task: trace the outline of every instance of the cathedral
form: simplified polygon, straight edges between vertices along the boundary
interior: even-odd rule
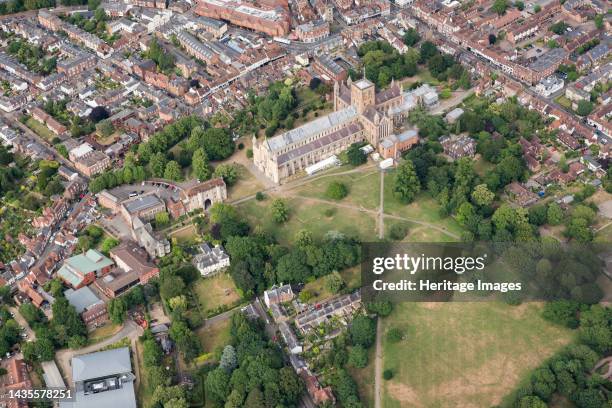
[[[324,159],[341,152],[356,142],[366,141],[376,148],[384,141],[396,140],[393,127],[400,124],[406,117],[409,111],[419,104],[424,91],[402,92],[401,87],[393,81],[387,89],[377,92],[373,83],[366,79],[361,79],[353,82],[349,78],[346,84],[334,83],[334,112],[276,136],[259,141],[253,136],[253,158],[255,166],[274,182],[280,184],[285,179]],[[433,91],[427,87],[426,92],[430,95]]]

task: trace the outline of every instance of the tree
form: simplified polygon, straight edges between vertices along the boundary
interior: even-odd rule
[[[192,167],[194,176],[200,181],[204,181],[209,179],[211,175],[211,170],[209,164],[208,158],[203,148],[197,148],[193,154],[192,159]]]
[[[588,116],[593,110],[593,104],[591,101],[587,100],[582,100],[578,102],[576,113],[581,116]]]
[[[181,314],[187,310],[188,303],[186,298],[185,295],[179,295],[174,297],[173,297],[168,300],[168,304],[173,313],[176,313]]]
[[[96,124],[96,130],[99,135],[103,137],[107,137],[113,134],[115,130],[113,125],[111,121],[107,119],[101,121]]]
[[[205,385],[206,389],[206,395],[214,401],[219,403],[224,402],[227,398],[230,392],[230,377],[226,370],[220,367],[210,371],[206,379]]]
[[[405,44],[410,47],[414,46],[415,45],[419,42],[421,38],[417,30],[413,28],[409,28],[405,33],[403,39],[404,44]]]
[[[578,328],[578,319],[577,314],[579,310],[580,306],[577,302],[568,300],[558,300],[545,303],[542,315],[545,319],[557,324],[572,328]]]
[[[281,199],[276,199],[272,202],[271,209],[273,218],[276,223],[281,224],[285,222],[289,219],[289,209],[286,203]]]
[[[536,205],[529,208],[528,217],[529,215],[529,221],[532,225],[539,226],[546,224],[547,220],[547,207],[544,205]]]
[[[176,162],[176,161],[172,160],[166,164],[164,171],[164,178],[175,181],[180,181],[182,178],[182,173],[180,165]]]
[[[554,202],[549,204],[547,212],[547,218],[548,224],[552,225],[556,225],[560,224],[563,218],[563,212],[560,206]]]
[[[219,367],[230,373],[237,367],[237,358],[235,348],[231,345],[226,345],[223,350],[220,360]]]
[[[203,132],[202,145],[210,160],[222,160],[230,156],[234,151],[235,145],[228,130],[224,128],[210,128]]]
[[[296,404],[299,400],[304,390],[304,387],[302,381],[291,367],[284,367],[279,370],[279,387],[282,395],[287,406],[292,406]]]
[[[366,305],[367,311],[370,313],[374,313],[381,317],[385,317],[390,315],[393,309],[392,303],[389,301],[377,301],[373,302],[368,302]]]
[[[214,175],[216,177],[221,177],[228,186],[235,184],[239,177],[238,170],[237,166],[230,164],[221,164],[215,168]]]
[[[344,198],[348,195],[348,189],[345,184],[337,181],[332,181],[328,186],[326,192],[326,196],[334,200],[340,200]]]
[[[349,361],[348,359],[349,364],[356,368],[363,368],[368,364],[368,358],[367,351],[362,345],[357,345],[352,347],[349,353]]]
[[[408,224],[399,222],[397,223],[392,224],[389,232],[389,236],[392,240],[399,241],[403,240],[406,236],[409,230]]]
[[[304,229],[297,232],[294,238],[294,243],[297,247],[302,248],[308,247],[314,243],[314,240],[312,234],[309,230],[304,230]]]
[[[472,199],[474,203],[480,206],[489,206],[493,201],[495,197],[495,194],[489,190],[486,184],[478,184],[474,189],[471,195]]]
[[[601,14],[599,14],[594,17],[594,21],[596,28],[600,30],[603,29],[604,25],[604,16]]]
[[[145,367],[149,368],[159,366],[161,362],[163,356],[163,352],[161,348],[157,342],[154,338],[148,338],[143,343],[143,362]]]
[[[421,187],[415,169],[413,162],[409,160],[405,160],[398,167],[395,179],[393,191],[395,196],[403,203],[406,204],[411,203],[419,192]]]
[[[345,285],[345,283],[341,275],[337,271],[333,271],[333,272],[325,277],[325,279],[326,287],[334,294],[338,293]]]
[[[100,246],[100,248],[101,252],[108,255],[111,249],[112,249],[121,243],[117,239],[110,237],[106,237],[103,241]]]
[[[347,150],[347,158],[350,165],[354,166],[358,166],[365,163],[367,161],[367,157],[365,153],[361,149],[361,144],[353,143]]]
[[[504,15],[509,5],[507,0],[495,0],[494,5],[493,3],[492,10],[495,12],[499,15]]]
[[[119,324],[123,323],[126,317],[127,313],[127,304],[123,297],[118,297],[110,300],[107,305],[107,309],[109,314],[109,317],[114,324]]]
[[[547,408],[548,406],[547,404],[538,397],[536,396],[526,396],[522,398],[521,398],[518,405],[518,408]]]
[[[162,228],[168,225],[170,221],[170,218],[168,212],[164,211],[156,213],[154,218],[156,227],[161,228]]]
[[[354,345],[361,345],[366,348],[368,348],[373,344],[376,337],[376,325],[374,320],[366,316],[361,315],[354,318],[349,330],[351,340]]]
[[[383,376],[384,380],[389,380],[393,378],[393,371],[389,369],[387,369],[383,371]]]
[[[185,287],[184,282],[182,278],[178,276],[171,275],[169,276],[164,276],[161,281],[160,290],[160,295],[165,299],[169,299],[180,295],[184,293]]]
[[[43,312],[31,303],[23,303],[19,308],[19,312],[21,315],[27,322],[31,326],[37,323],[43,322],[45,320],[45,316]]]

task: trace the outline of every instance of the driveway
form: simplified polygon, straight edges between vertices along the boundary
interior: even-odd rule
[[[64,377],[67,381],[67,384],[72,385],[72,378],[71,361],[72,357],[98,351],[101,349],[113,344],[126,338],[130,339],[132,343],[138,339],[143,333],[143,329],[131,320],[127,320],[121,330],[109,338],[101,341],[101,342],[87,346],[83,348],[75,350],[69,349],[63,349],[56,352],[56,360],[62,372]]]
[[[27,339],[29,341],[34,341],[36,340],[36,336],[34,332],[30,327],[26,320],[22,317],[17,308],[13,307],[9,307],[10,312],[14,314],[14,319],[19,325],[25,329],[25,334],[26,332],[28,336]]]

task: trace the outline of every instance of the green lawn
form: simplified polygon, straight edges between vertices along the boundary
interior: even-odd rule
[[[192,223],[187,225],[179,228],[173,231],[168,234],[169,238],[176,238],[178,242],[186,242],[195,240],[198,236],[196,228]]]
[[[556,98],[555,97],[555,102],[566,108],[571,110],[572,108],[572,103],[569,99],[562,95]]]
[[[213,277],[199,279],[194,286],[194,291],[200,303],[201,309],[204,312],[208,312],[216,309],[221,306],[230,306],[240,300],[240,296],[237,291],[234,282],[228,273],[220,273]]]
[[[462,229],[459,225],[453,218],[440,216],[439,211],[440,206],[435,200],[425,193],[419,194],[413,203],[407,205],[402,203],[393,196],[393,190],[394,176],[392,171],[385,176],[384,205],[384,213],[429,223],[435,225],[457,235],[461,235]]]
[[[352,236],[356,236],[365,241],[371,241],[376,239],[375,220],[371,214],[356,210],[342,208],[338,208],[332,203],[311,202],[307,200],[298,198],[289,198],[285,200],[290,210],[290,217],[288,221],[282,224],[278,224],[273,220],[269,207],[274,197],[269,197],[265,200],[260,202],[252,200],[240,204],[236,207],[240,213],[247,218],[252,227],[259,228],[275,237],[280,244],[291,244],[297,232],[303,229],[309,230],[316,239],[321,239],[329,230],[336,230]],[[331,214],[326,214],[326,210],[331,210]]]
[[[38,121],[31,117],[24,124],[37,134],[51,143],[51,141],[57,136],[52,132],[42,123]]]
[[[328,200],[329,199],[326,195],[326,191],[330,183],[334,181],[343,183],[348,189],[348,196],[338,202],[371,209],[375,209],[379,206],[380,176],[376,169],[369,169],[364,172],[360,172],[341,175],[334,177],[326,177],[313,180],[312,182],[293,190],[298,195]]]
[[[231,337],[230,331],[231,327],[231,320],[227,319],[213,324],[203,326],[196,331],[202,345],[203,352],[217,354],[215,353],[220,352],[225,345],[229,344]]]
[[[335,295],[326,286],[326,275],[304,285],[304,289],[310,291],[313,295],[313,296],[308,303],[316,303]],[[361,286],[361,268],[359,265],[345,270],[340,273],[347,287],[352,289],[356,289]]]
[[[240,164],[234,163],[237,168],[239,177],[237,182],[235,184],[228,188],[228,196],[229,200],[235,200],[252,195],[264,189],[264,187],[251,172],[249,172],[247,168]]]
[[[396,326],[404,330],[405,338],[398,343],[392,343],[383,338],[384,369],[390,369],[395,373],[392,380],[383,383],[383,406],[387,408],[402,407],[482,407],[500,404],[504,396],[511,392],[541,362],[572,341],[573,335],[570,330],[552,325],[540,317],[541,305],[534,303],[512,306],[500,303],[484,302],[464,303],[408,303],[396,304],[392,315],[383,320],[383,333]]]

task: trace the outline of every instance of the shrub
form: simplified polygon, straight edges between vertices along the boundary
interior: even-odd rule
[[[348,195],[348,189],[345,184],[337,181],[332,181],[328,186],[326,192],[326,196],[334,200],[340,200],[344,198]]]
[[[265,194],[263,192],[259,191],[255,194],[255,199],[258,201],[263,201],[265,198]]]
[[[393,378],[393,371],[389,369],[383,371],[383,377],[385,380],[389,380]]]
[[[403,336],[403,334],[402,330],[396,327],[390,329],[387,333],[387,340],[392,343],[396,343],[402,340]]]
[[[390,238],[397,241],[400,241],[405,238],[409,230],[408,225],[404,223],[396,223],[391,226],[389,233]]]

